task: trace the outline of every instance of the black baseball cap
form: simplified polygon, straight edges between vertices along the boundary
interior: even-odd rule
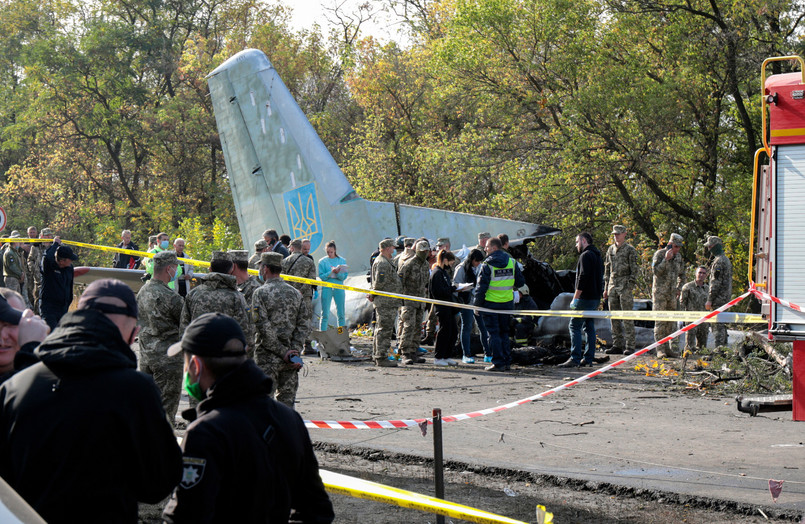
[[[22,312],[10,306],[5,298],[0,295],[0,321],[10,324],[18,325],[22,316]]]
[[[135,318],[138,318],[138,309],[135,295],[128,285],[121,281],[116,279],[102,279],[91,283],[82,294],[79,300],[77,309],[94,309],[105,313],[114,314],[121,314]],[[111,303],[106,299],[114,298],[124,302],[123,306]]]
[[[78,257],[70,247],[66,245],[60,245],[57,249],[56,253],[59,258],[64,259],[78,260]]]
[[[246,340],[240,325],[230,316],[220,313],[206,313],[193,320],[187,327],[180,341],[170,346],[167,352],[167,356],[174,356],[183,351],[202,357],[229,357],[246,355]]]

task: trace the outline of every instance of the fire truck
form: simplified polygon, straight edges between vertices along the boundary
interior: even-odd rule
[[[754,185],[748,278],[758,290],[788,303],[805,307],[805,62],[799,55],[768,58],[762,64],[762,119],[763,147],[756,152],[754,162]],[[762,301],[762,313],[768,320],[768,335],[770,340],[793,342],[793,420],[805,420],[805,312],[768,298]],[[799,64],[799,72],[771,75],[767,77],[767,67],[774,62],[793,62]]]

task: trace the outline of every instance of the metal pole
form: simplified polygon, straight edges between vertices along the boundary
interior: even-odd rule
[[[444,499],[444,485],[443,462],[442,420],[442,414],[440,408],[433,408],[433,428],[434,450],[435,486],[435,496],[440,499]],[[436,520],[437,524],[444,524],[445,520],[443,515],[437,515]]]

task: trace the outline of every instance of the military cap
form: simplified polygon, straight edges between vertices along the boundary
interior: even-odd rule
[[[416,240],[415,238],[407,237],[404,240],[404,246],[407,247],[413,247],[416,242]]]
[[[263,239],[261,237],[261,239],[255,242],[254,245],[256,251],[261,251],[266,248],[268,247],[268,246],[267,242]]]
[[[394,247],[396,244],[395,240],[388,238],[387,239],[383,239],[379,244],[379,249],[384,249],[390,247]]]
[[[403,235],[397,237],[395,241],[395,245],[396,249],[403,249],[405,246],[405,238],[407,238]]]
[[[670,234],[670,238],[669,242],[673,244],[681,247],[684,243],[684,240],[682,236],[676,233]]]
[[[15,230],[13,230],[10,235],[9,238],[19,238],[21,237],[19,231]]]
[[[415,250],[418,252],[426,251],[430,251],[430,246],[429,242],[428,242],[424,240],[417,242]]]
[[[248,251],[244,250],[229,250],[228,252],[233,262],[240,262],[247,263],[249,258]]]
[[[44,236],[51,235],[51,236],[54,235],[54,234],[51,228],[46,227],[41,230],[40,234]]]
[[[179,263],[177,256],[175,251],[170,250],[166,250],[158,253],[154,255],[153,259],[155,264],[159,266],[164,267],[170,265],[178,265]]]
[[[488,239],[491,238],[491,234],[488,232],[480,232],[478,235],[478,237],[479,241],[484,239]]]
[[[273,267],[282,267],[283,257],[281,253],[277,252],[268,252],[261,254],[261,264]]]
[[[709,248],[710,248],[716,245],[723,245],[723,243],[721,239],[717,236],[708,236],[708,237],[705,244],[704,243],[704,247]]]
[[[611,234],[614,234],[613,235],[626,233],[627,229],[625,226],[621,225],[614,225]]]
[[[232,261],[232,257],[226,252],[222,251],[213,251],[211,257],[210,261],[213,262],[223,260],[231,262]]]
[[[302,246],[302,239],[294,239],[294,240],[290,242],[289,246],[294,248],[297,249],[301,250]]]
[[[246,355],[247,342],[242,330],[237,322],[233,318],[221,313],[215,312],[201,315],[192,321],[187,327],[180,341],[168,347],[167,355],[171,357],[176,355],[183,351],[195,355],[211,358],[219,358]]]
[[[450,241],[449,237],[442,237],[437,239],[436,243],[436,247],[439,247],[450,243]]]

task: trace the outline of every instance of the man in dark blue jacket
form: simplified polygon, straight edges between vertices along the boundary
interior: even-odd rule
[[[570,305],[570,309],[588,311],[598,309],[603,293],[603,263],[600,251],[593,244],[592,236],[586,232],[582,232],[576,238],[576,248],[580,254],[577,265],[574,297]],[[570,320],[569,327],[571,342],[571,357],[558,367],[579,367],[583,365],[592,366],[595,352],[596,337],[594,319],[574,317]],[[586,345],[582,356],[582,326],[586,337]]]
[[[56,236],[52,245],[46,251],[42,261],[42,287],[38,299],[41,316],[52,330],[56,327],[59,321],[68,310],[73,298],[73,285],[74,273],[73,262],[79,258],[69,246],[61,244],[60,238]]]
[[[476,287],[473,293],[473,304],[484,308],[498,310],[513,310],[515,289],[523,286],[525,281],[517,263],[502,248],[502,244],[499,238],[493,236],[487,243],[485,249],[488,256],[480,267]],[[510,314],[506,314],[482,312],[481,316],[488,332],[488,342],[489,348],[492,353],[492,364],[484,370],[500,372],[508,370],[512,362],[509,335]]]

